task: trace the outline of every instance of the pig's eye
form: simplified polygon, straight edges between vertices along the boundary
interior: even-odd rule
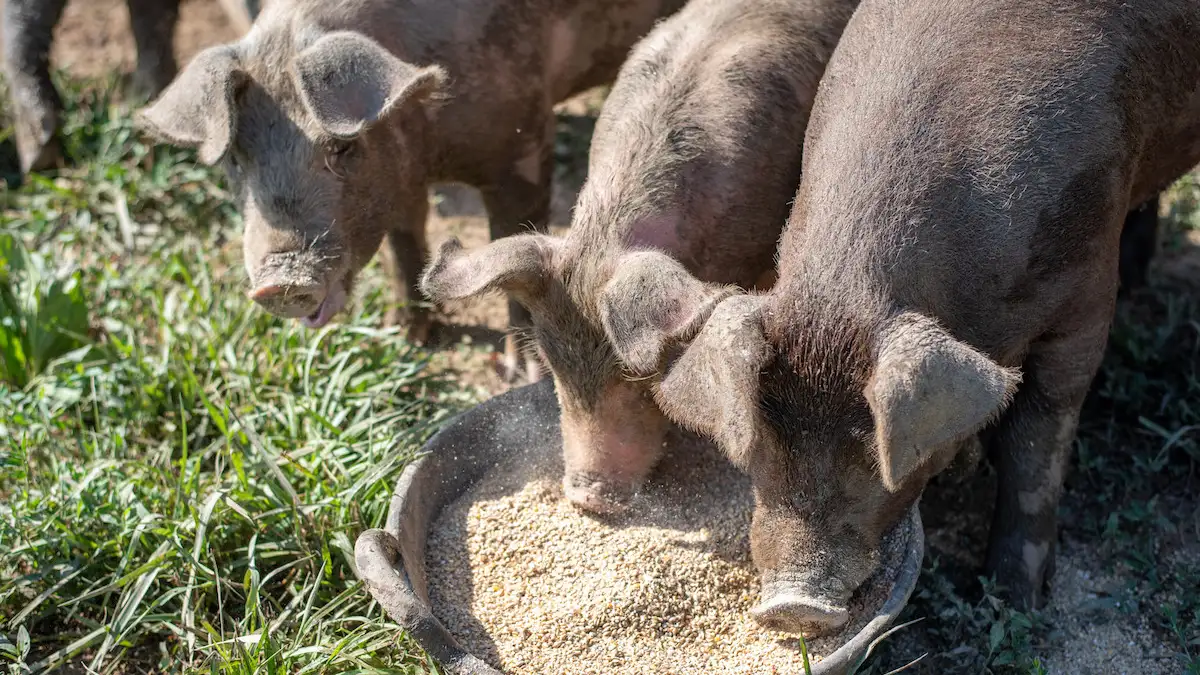
[[[355,147],[354,141],[350,140],[339,140],[330,141],[326,147],[325,165],[328,170],[339,177],[343,177],[346,161],[353,156]]]

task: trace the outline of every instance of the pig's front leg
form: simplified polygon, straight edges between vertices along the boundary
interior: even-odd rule
[[[428,213],[428,198],[423,192],[421,195],[411,195],[399,203],[393,226],[386,234],[381,251],[381,263],[392,292],[392,299],[396,304],[386,311],[383,321],[385,327],[407,325],[407,338],[412,342],[423,343],[428,338],[431,322],[430,312],[422,305],[423,297],[419,288],[420,275],[427,257],[427,245],[425,235],[426,220]]]
[[[1053,575],[1057,528],[1057,507],[1077,427],[1080,408],[1102,357],[1108,329],[1107,320],[1067,337],[1034,344],[1025,360],[1023,381],[1016,396],[988,438],[999,481],[988,552],[987,569],[1008,592],[1012,603],[1021,610],[1042,607],[1044,586]]]
[[[162,91],[175,77],[177,69],[173,51],[173,33],[178,16],[179,0],[126,0],[131,20],[131,25],[137,51],[137,64],[132,83],[135,94],[147,98],[152,98]]]
[[[481,190],[489,218],[489,233],[492,241],[526,231],[547,232],[549,220],[553,166],[553,128],[551,124],[549,137],[534,151],[513,164],[512,170]],[[534,382],[540,379],[542,371],[537,355],[530,349],[521,350],[518,332],[530,329],[532,322],[530,312],[519,303],[509,299],[509,333],[505,339],[505,349],[502,375],[507,382],[516,382],[520,377],[523,363],[527,381]]]
[[[4,5],[3,22],[4,63],[15,117],[15,137],[22,173],[47,169],[56,165],[62,156],[56,137],[62,103],[49,77],[49,54],[54,28],[61,16],[67,0],[7,0]]]

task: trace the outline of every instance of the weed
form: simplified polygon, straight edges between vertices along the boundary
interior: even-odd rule
[[[79,272],[70,268],[54,270],[46,256],[30,253],[13,235],[0,233],[0,381],[19,388],[24,387],[51,362],[88,342],[88,323],[87,306]]]

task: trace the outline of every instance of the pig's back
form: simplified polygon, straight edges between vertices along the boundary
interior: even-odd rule
[[[769,265],[799,176],[804,128],[820,76],[854,3],[841,0],[810,2],[703,0],[690,4],[639,43],[621,71],[598,122],[591,149],[588,184],[584,187],[572,236],[604,236],[635,246],[644,239],[676,256],[698,276],[718,281],[750,283]],[[640,231],[647,228],[671,230],[668,234]]]
[[[1144,152],[1147,147],[1191,132],[1177,123],[1200,76],[1200,4],[1182,0],[1148,3],[1005,0],[865,0],[832,60],[809,127],[804,182],[781,252],[781,279],[803,268],[829,285],[859,286],[853,292],[886,296],[962,327],[963,337],[984,348],[1001,349],[1013,332],[1035,334],[1057,320],[1072,295],[1106,292],[1115,282],[1116,240],[1138,174],[1146,184],[1195,164],[1195,155],[1177,161]]]

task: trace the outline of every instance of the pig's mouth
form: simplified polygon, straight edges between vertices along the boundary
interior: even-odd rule
[[[328,324],[346,305],[347,295],[344,284],[340,281],[334,281],[328,288],[324,297],[315,311],[307,316],[301,317],[301,323],[306,327],[312,329],[318,329]]]

